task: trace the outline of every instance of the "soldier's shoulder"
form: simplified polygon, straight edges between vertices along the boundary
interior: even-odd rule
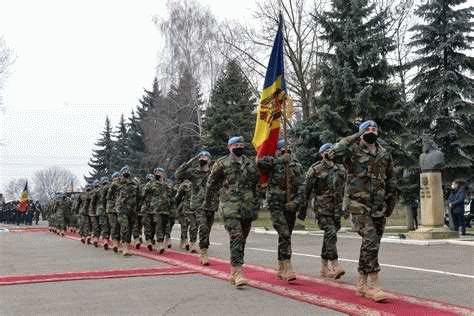
[[[317,172],[323,169],[324,167],[322,163],[320,162],[322,161],[318,161],[311,165],[309,169],[308,168],[308,172]]]

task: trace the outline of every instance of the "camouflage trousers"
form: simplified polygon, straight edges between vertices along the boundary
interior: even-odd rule
[[[197,239],[198,231],[198,225],[197,220],[196,213],[185,213],[184,215],[186,222],[186,227],[185,234],[187,240],[187,235],[189,231],[189,241],[193,243],[195,243]]]
[[[208,249],[210,244],[210,241],[209,241],[211,229],[214,222],[215,212],[211,211],[202,210],[198,210],[197,213],[197,218],[199,233],[199,248],[202,249]]]
[[[94,215],[89,215],[91,226],[91,232],[90,232],[94,238],[99,238],[100,236],[100,231],[99,220],[98,216]]]
[[[112,240],[119,241],[120,239],[121,233],[120,224],[118,220],[118,214],[116,213],[108,213],[107,216],[108,216],[108,220],[110,227],[110,236]]]
[[[169,239],[171,238],[171,234],[174,224],[175,226],[176,217],[174,215],[170,215],[168,221],[166,228],[165,235],[166,238]]]
[[[146,241],[154,241],[155,237],[156,229],[156,225],[155,218],[153,218],[157,215],[151,213],[147,213],[142,215],[142,219],[144,228],[145,238]]]
[[[120,225],[120,233],[121,241],[124,243],[131,243],[132,232],[135,222],[137,218],[136,214],[131,212],[121,212],[123,213],[118,213],[118,222]]]
[[[156,238],[157,242],[163,242],[166,234],[166,230],[169,218],[169,214],[157,214],[155,215],[154,216],[154,220],[156,224]]]
[[[80,236],[83,237],[89,236],[92,230],[91,226],[90,217],[86,214],[80,214]]]
[[[224,218],[225,229],[226,229],[229,235],[230,243],[230,261],[232,266],[240,266],[244,264],[244,252],[245,248],[246,240],[249,234],[251,227],[252,220],[250,219]]]
[[[327,260],[334,260],[338,259],[337,244],[337,233],[341,227],[341,219],[338,217],[326,215],[319,215],[318,220],[318,226],[324,231],[323,242],[321,253],[321,258]]]
[[[100,215],[98,216],[99,220],[100,232],[100,236],[104,239],[109,239],[110,235],[110,227],[109,223],[108,216],[104,214],[105,215]]]
[[[178,221],[180,225],[180,239],[183,240],[188,240],[188,229],[189,224],[186,217],[185,218],[184,214],[180,213],[179,215],[178,213]]]
[[[284,205],[279,207],[274,207],[270,208],[271,217],[274,229],[278,232],[278,259],[279,261],[291,259],[292,250],[291,243],[291,236],[295,225],[296,217],[296,212],[289,212],[285,210]]]
[[[378,255],[380,246],[380,242],[383,234],[386,222],[386,217],[375,218],[368,215],[356,215],[352,214],[351,219],[353,227],[362,238],[362,242],[360,250],[358,272],[367,274],[380,271],[380,268],[378,260]]]
[[[55,227],[60,230],[65,230],[66,228],[66,223],[65,216],[63,212],[58,212],[56,213],[55,222]]]
[[[141,214],[135,217],[135,220],[133,226],[132,233],[134,240],[138,240],[138,238],[142,237],[143,227],[144,226],[143,222],[143,218]]]

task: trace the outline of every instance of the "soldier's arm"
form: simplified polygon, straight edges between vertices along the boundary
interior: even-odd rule
[[[206,184],[206,187],[204,199],[204,205],[209,206],[212,201],[212,198],[214,194],[219,191],[219,189],[224,180],[224,167],[220,161],[219,161],[214,164],[212,168]],[[210,207],[205,207],[206,210]]]
[[[300,220],[304,220],[306,218],[307,214],[307,209],[313,190],[315,184],[315,180],[316,178],[314,175],[314,171],[313,167],[310,167],[307,172],[305,176],[304,190],[303,197],[303,203],[299,211],[298,217]]]
[[[350,157],[351,153],[350,147],[363,135],[365,131],[362,131],[349,136],[342,139],[338,142],[329,150],[324,155],[329,159],[338,162],[344,162]]]
[[[265,156],[257,160],[257,167],[262,170],[267,172],[273,169],[274,165],[274,157],[270,156]]]
[[[195,156],[188,161],[184,163],[176,169],[175,173],[176,179],[181,180],[190,178],[189,170],[192,166],[198,159],[198,156]]]
[[[389,157],[389,162],[387,166],[386,172],[385,193],[385,201],[386,205],[385,216],[387,217],[391,216],[396,204],[397,200],[397,186],[395,174],[394,170],[393,161],[391,157]]]

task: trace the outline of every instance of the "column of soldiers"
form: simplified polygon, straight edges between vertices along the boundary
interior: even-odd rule
[[[256,160],[245,155],[244,139],[238,136],[228,139],[229,154],[213,162],[209,152],[203,151],[177,169],[174,182],[166,178],[163,168],[155,168],[143,184],[131,175],[127,166],[112,175],[112,182],[105,178],[86,185],[84,191],[75,198],[73,203],[68,203],[64,196],[60,196],[48,206],[51,227],[61,235],[68,229],[78,230],[83,243],[98,246],[99,240],[103,240],[105,251],[111,243],[113,251],[128,256],[130,245],[140,249],[143,229],[146,249],[164,254],[166,248],[171,247],[170,235],[176,217],[181,227],[180,248],[198,253],[201,265],[208,265],[209,237],[217,209],[222,216],[229,240],[231,271],[228,279],[237,288],[245,286],[248,282],[242,270],[246,241],[263,199],[267,202],[274,228],[278,233],[276,277],[289,282],[297,280],[292,264],[292,247],[291,238],[296,219],[305,220],[308,208],[312,206],[318,225],[324,232],[321,254],[321,278],[340,279],[346,272],[338,261],[337,234],[341,227],[341,218],[350,216],[353,227],[362,238],[358,269],[357,294],[378,302],[385,299],[385,295],[379,285],[379,273],[378,252],[387,217],[391,215],[396,203],[396,186],[391,155],[377,142],[378,128],[374,121],[366,121],[360,125],[358,133],[344,138],[335,144],[326,143],[319,148],[320,160],[309,168],[305,175],[301,165],[291,152],[289,144],[282,140],[278,141],[276,154]],[[259,181],[261,174],[268,178],[264,186]]]

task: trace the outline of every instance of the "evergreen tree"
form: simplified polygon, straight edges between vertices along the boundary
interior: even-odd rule
[[[203,125],[204,129],[204,145],[216,158],[227,154],[227,141],[230,136],[239,135],[243,136],[246,142],[250,142],[253,133],[255,122],[255,116],[252,112],[256,101],[252,89],[243,74],[239,64],[235,61],[230,61],[220,76],[213,88],[209,105],[207,109]]]
[[[139,176],[145,176],[144,163],[144,154],[145,148],[143,136],[143,132],[140,119],[135,113],[136,112],[132,111],[131,116],[127,125],[127,135],[126,140],[127,146],[126,146],[129,154],[128,159],[128,164],[131,169],[132,174]]]
[[[123,114],[122,113],[119,124],[116,128],[115,135],[115,144],[114,148],[115,154],[112,160],[112,166],[115,171],[119,171],[124,165],[128,165],[130,162],[130,156],[127,128]]]
[[[419,56],[410,64],[419,70],[411,82],[414,93],[410,124],[414,131],[413,144],[419,154],[420,151],[421,137],[425,135],[432,138],[445,154],[446,166],[444,181],[450,181],[459,177],[472,176],[474,159],[474,131],[473,127],[474,113],[473,97],[474,93],[474,79],[470,75],[474,70],[474,57],[465,55],[468,51],[472,50],[474,17],[473,7],[454,8],[467,1],[463,0],[432,0],[418,7],[415,12],[418,17],[424,20],[424,24],[419,24],[413,27],[414,34],[410,45],[416,48],[415,53]]]
[[[114,155],[114,142],[112,139],[112,130],[109,118],[107,116],[106,118],[104,130],[101,134],[101,138],[97,141],[95,145],[99,149],[94,149],[89,163],[87,164],[93,169],[86,178],[87,181],[91,181],[95,179],[99,179],[104,176],[110,176],[113,171],[112,167],[112,163]]]
[[[312,117],[311,122],[300,123],[292,132],[293,138],[300,144],[320,145],[327,142],[335,142],[338,138],[353,133],[361,120],[374,119],[379,125],[385,146],[394,149],[395,154],[400,153],[400,141],[397,136],[402,129],[400,121],[402,104],[399,87],[389,81],[392,70],[386,59],[386,55],[395,48],[391,39],[386,36],[387,30],[387,14],[383,11],[379,13],[375,13],[375,4],[366,0],[354,1],[332,0],[332,10],[317,16],[317,20],[323,27],[323,38],[329,45],[330,53],[323,55],[323,62],[321,68],[322,91],[320,96],[314,100],[319,105],[316,115]],[[306,166],[314,162],[314,157],[299,157],[302,162]]]

